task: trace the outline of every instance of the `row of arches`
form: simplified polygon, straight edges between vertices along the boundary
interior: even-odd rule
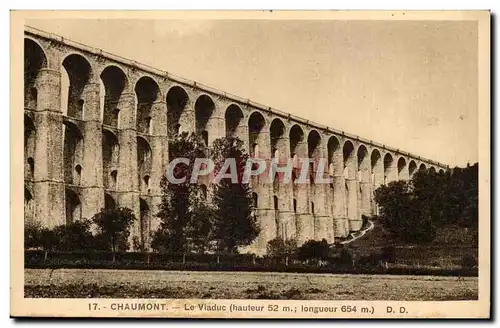
[[[65,57],[61,64],[62,80],[67,82],[62,88],[61,107],[67,116],[78,119],[84,119],[86,103],[92,100],[92,81],[94,72],[88,60],[79,54],[72,53]],[[124,71],[117,66],[111,65],[104,68],[99,76],[102,117],[103,124],[113,127],[119,127],[121,110],[128,104],[126,97],[130,95],[130,83]],[[246,124],[248,129],[249,152],[251,156],[261,156],[261,150],[266,138],[266,121],[262,113],[255,111],[251,113],[245,125],[243,112],[237,104],[230,104],[225,112],[225,125],[226,135],[237,135],[241,137]],[[136,130],[147,135],[153,133],[153,105],[157,102],[161,102],[161,92],[158,83],[150,76],[143,76],[134,84],[134,93],[136,105]],[[271,155],[282,158],[287,157],[284,145],[289,138],[290,157],[298,156],[305,157],[306,149],[300,149],[305,137],[304,132],[298,124],[293,125],[287,137],[285,125],[281,119],[275,118],[271,123],[269,129],[270,137]],[[37,77],[39,72],[47,67],[47,57],[38,43],[31,39],[25,37],[25,106],[32,107],[36,100]],[[166,92],[165,101],[167,109],[168,135],[172,136],[183,130],[182,124],[188,125],[189,116],[185,113],[189,107],[190,101],[187,93],[181,86],[174,86]],[[208,145],[210,121],[216,109],[215,103],[210,96],[203,94],[196,99],[194,107],[195,130]],[[315,129],[307,134],[307,155],[311,158],[321,158],[321,136]],[[355,174],[351,168],[356,164],[353,144],[349,141],[343,145],[344,161],[350,175]],[[360,148],[358,152],[358,166],[367,167],[366,151]],[[66,129],[69,139],[78,141],[81,137],[73,127]],[[384,156],[384,172],[390,168],[394,159],[389,153]],[[400,158],[397,163],[398,173],[402,173],[406,166],[406,159]],[[328,141],[328,151],[338,146],[338,140],[332,136]],[[415,163],[411,161],[409,171],[415,171]],[[335,163],[329,154],[329,164]],[[69,149],[76,144],[68,144]]]

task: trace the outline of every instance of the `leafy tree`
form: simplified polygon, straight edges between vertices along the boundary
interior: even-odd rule
[[[328,259],[329,253],[329,247],[328,243],[325,238],[320,241],[309,240],[301,246],[298,250],[298,259],[302,261],[308,261],[312,260],[317,262],[321,260],[324,261]]]
[[[159,229],[153,233],[152,248],[159,251],[187,251],[192,249],[194,244],[196,248],[207,241],[206,239],[209,235],[208,230],[212,217],[209,206],[206,202],[199,201],[203,191],[202,183],[190,183],[194,164],[196,158],[205,158],[207,151],[205,144],[194,134],[182,133],[169,142],[169,157],[171,161],[181,157],[189,160],[189,164],[181,163],[177,164],[173,171],[173,178],[180,179],[185,177],[185,181],[181,183],[170,183],[166,175],[161,180],[162,198],[158,215],[161,221]]]
[[[26,222],[25,226],[24,227],[24,245],[25,249],[41,247],[41,232],[42,228],[40,223],[38,222]]]
[[[236,173],[234,182],[231,178],[222,178],[218,183],[213,186],[214,190],[214,202],[217,213],[214,224],[214,238],[217,239],[219,251],[224,252],[236,253],[239,246],[245,246],[250,244],[258,235],[260,231],[254,212],[252,194],[251,189],[248,183],[243,183],[243,173],[248,157],[243,148],[243,142],[236,137],[228,136],[214,141],[212,153],[212,159],[215,165],[214,172],[216,176],[224,167],[224,163],[226,159],[234,159]],[[226,172],[221,173],[230,173],[230,169]]]
[[[268,242],[267,247],[267,254],[270,256],[282,257],[286,256],[290,256],[296,253],[298,248],[296,239],[290,239],[284,240],[280,237],[276,237]]]
[[[90,230],[90,220],[77,220],[79,221],[72,222],[65,225],[61,225],[54,228],[53,232],[57,241],[57,250],[66,251],[85,250],[92,249],[95,245],[94,237]]]
[[[113,251],[113,258],[116,251],[126,251],[129,247],[128,238],[130,235],[130,228],[137,219],[131,209],[123,207],[115,209],[103,209],[92,218],[92,222],[97,225],[99,231],[96,237],[97,241],[99,241],[104,249]]]
[[[395,181],[390,183],[386,186],[382,185],[375,192],[375,200],[380,207],[380,219],[385,229],[395,236],[406,242],[413,242],[418,243],[430,241],[434,239],[436,232],[436,227],[431,219],[428,209],[416,206],[415,199],[409,188],[409,184],[405,181]]]
[[[381,210],[380,219],[385,227],[390,233],[406,242],[417,243],[425,243],[433,240],[438,228],[448,225],[457,225],[467,228],[477,229],[478,217],[478,164],[464,168],[456,168],[440,173],[427,170],[422,170],[415,173],[411,181],[401,181],[393,182],[386,186],[380,186],[375,192],[375,199]]]

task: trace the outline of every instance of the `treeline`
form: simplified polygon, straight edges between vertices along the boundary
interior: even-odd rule
[[[380,186],[375,192],[375,200],[380,210],[379,218],[385,230],[401,241],[409,243],[428,243],[434,240],[439,229],[448,226],[457,226],[477,234],[478,222],[478,163],[462,168],[457,167],[453,169],[440,173],[429,170],[421,170],[415,173],[410,181],[394,181],[385,186]]]

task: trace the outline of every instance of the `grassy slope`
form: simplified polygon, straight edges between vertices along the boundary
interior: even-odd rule
[[[438,230],[435,240],[428,246],[437,246],[441,245],[446,246],[477,247],[477,235],[473,230],[455,226],[447,226],[442,229]],[[365,235],[349,244],[350,246],[365,247],[374,247],[390,245],[399,245],[404,246],[406,244],[396,238],[391,237],[389,233],[387,233],[379,222],[375,221],[375,227]]]

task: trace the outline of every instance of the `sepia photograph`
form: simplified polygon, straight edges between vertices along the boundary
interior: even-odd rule
[[[489,317],[490,297],[490,95],[490,15],[489,11],[411,12],[251,12],[104,12],[12,11],[11,21],[12,130],[12,162],[11,275],[11,316],[269,317],[326,318],[344,317]]]

